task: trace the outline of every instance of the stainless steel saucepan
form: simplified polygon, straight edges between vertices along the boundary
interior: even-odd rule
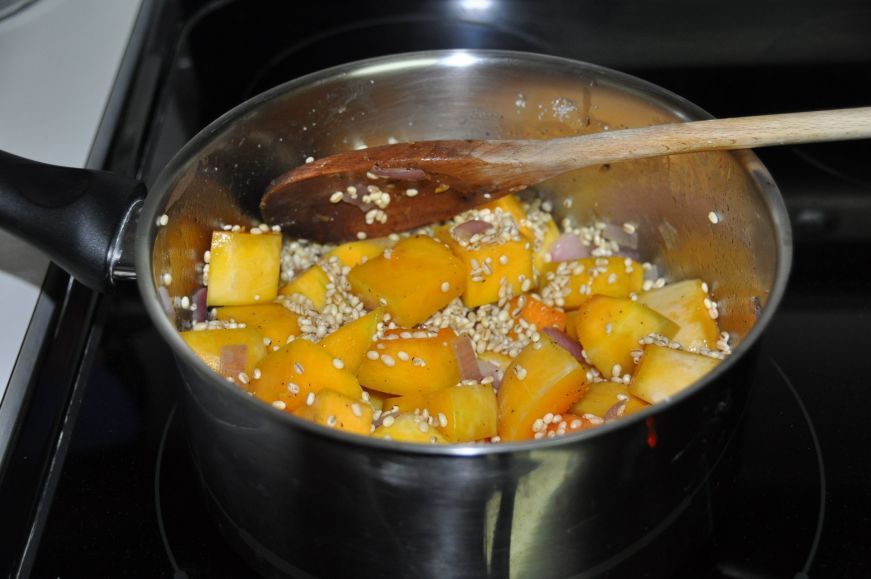
[[[0,156],[0,224],[38,243],[75,275],[98,289],[135,274],[146,308],[163,338],[170,344],[185,382],[180,397],[192,455],[205,497],[230,542],[266,575],[304,577],[498,577],[537,578],[662,575],[670,572],[702,532],[689,515],[733,431],[747,395],[754,347],[782,297],[792,257],[788,218],[776,185],[753,153],[745,151],[687,154],[587,168],[546,181],[539,188],[564,218],[638,223],[640,257],[674,278],[703,277],[720,303],[720,326],[734,337],[734,354],[707,377],[670,400],[613,423],[566,438],[510,444],[446,446],[410,445],[343,434],[304,421],[256,400],[212,372],[189,350],[177,333],[190,311],[171,309],[171,298],[193,294],[211,231],[228,223],[255,224],[259,200],[269,181],[309,157],[397,140],[492,138],[545,138],[709,117],[702,109],[663,89],[633,77],[585,63],[534,54],[471,50],[403,54],[343,65],[289,82],[243,103],[208,126],[175,156],[142,202],[142,186],[112,175],[39,166],[7,155]]]

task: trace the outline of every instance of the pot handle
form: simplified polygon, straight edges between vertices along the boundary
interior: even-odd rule
[[[111,270],[118,253],[118,239],[131,222],[145,195],[145,186],[137,180],[108,172],[56,166],[37,162],[0,151],[0,227],[32,244],[47,254],[52,260],[86,286],[103,292],[112,286]]]

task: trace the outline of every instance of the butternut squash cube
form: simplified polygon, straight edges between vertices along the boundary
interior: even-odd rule
[[[357,380],[352,373],[334,364],[334,356],[320,345],[301,338],[293,341],[279,350],[268,354],[258,365],[262,376],[250,384],[255,396],[268,403],[283,402],[286,412],[293,412],[306,403],[309,393],[316,394],[326,387],[355,400],[362,399],[362,390]]]
[[[382,305],[398,325],[411,327],[425,320],[463,293],[465,282],[465,269],[462,262],[453,255],[449,249],[437,241],[427,236],[415,236],[400,240],[391,251],[357,266],[350,271],[348,277],[352,290],[370,310]]]
[[[254,328],[240,328],[236,329],[193,330],[180,332],[181,337],[194,352],[214,371],[226,377],[237,379],[240,372],[244,372],[250,376],[257,365],[267,354],[262,334]]]
[[[577,415],[592,414],[602,419],[612,407],[625,401],[624,416],[632,414],[646,408],[650,404],[631,394],[627,385],[609,381],[590,384],[588,389],[583,398],[571,407],[570,412]]]
[[[537,298],[527,294],[528,295],[520,296],[511,301],[511,313],[517,312],[515,318],[524,319],[528,324],[533,324],[539,329],[547,327],[552,327],[563,331],[566,329],[567,317],[566,313],[556,308],[549,307]],[[520,308],[521,300],[523,305]]]
[[[222,231],[213,231],[211,241],[207,301],[208,306],[237,305],[250,305],[274,301],[277,294],[280,270],[281,235],[270,233],[258,235],[245,233]]]
[[[360,400],[349,397],[329,388],[324,388],[316,394],[312,405],[303,405],[294,413],[298,416],[327,427],[367,436],[371,433],[371,428],[373,421],[373,411],[371,406]]]
[[[270,341],[271,346],[282,346],[286,344],[289,336],[298,336],[300,332],[297,314],[289,310],[280,304],[271,303],[251,306],[226,306],[215,309],[215,317],[219,320],[234,321],[242,323],[257,330]]]
[[[327,273],[319,266],[315,265],[295,276],[291,281],[280,289],[279,294],[284,295],[301,294],[310,300],[317,311],[322,311],[326,305],[327,289],[327,285],[331,283]]]
[[[369,351],[359,367],[358,378],[363,386],[382,392],[398,395],[430,392],[458,384],[460,377],[460,373],[453,346],[456,336],[451,329],[443,329],[437,336],[429,338],[387,339],[377,341]]]
[[[711,318],[704,300],[709,298],[701,280],[693,279],[670,284],[663,287],[639,294],[637,301],[647,306],[677,323],[681,327],[673,339],[681,344],[686,350],[697,350],[701,348],[713,348],[719,338],[719,329],[715,320]]]
[[[621,375],[630,373],[634,363],[630,351],[642,349],[639,340],[655,332],[670,339],[678,332],[679,326],[664,316],[643,305],[628,299],[597,295],[582,304],[576,323],[576,333],[590,361],[604,376],[609,377],[615,374]]]
[[[653,404],[667,399],[695,382],[717,366],[721,360],[703,355],[651,344],[645,347],[643,356],[636,369],[629,386],[630,392],[639,398]]]
[[[572,355],[544,334],[540,342],[531,344],[522,350],[508,369],[497,394],[499,413],[499,435],[503,441],[533,439],[533,422],[548,413],[564,413],[583,396],[587,388],[587,368],[576,360]]]
[[[512,194],[508,194],[482,205],[481,208],[487,208],[494,212],[498,209],[511,215],[517,224],[521,235],[532,241],[534,237],[532,230],[527,220],[527,214],[520,199]]]
[[[335,256],[339,259],[344,266],[354,267],[364,262],[379,256],[392,243],[386,238],[375,238],[377,239],[353,241],[341,244],[336,247],[327,253],[325,257],[328,258]]]
[[[533,265],[536,272],[540,274],[544,273],[546,266],[549,261],[546,256],[550,253],[553,243],[560,237],[560,231],[553,218],[546,214],[545,221],[539,227],[534,228],[531,223],[521,201],[514,195],[507,195],[481,206],[484,208],[488,208],[492,211],[499,209],[513,217],[518,226],[520,234],[532,243],[533,253]]]
[[[434,427],[429,425],[425,419],[412,413],[402,413],[386,421],[375,429],[371,436],[375,438],[382,438],[400,442],[404,442],[428,444],[447,444],[448,442],[440,432]]]
[[[498,429],[498,403],[492,386],[488,384],[475,384],[465,385],[461,384],[429,393],[425,403],[430,415],[435,418],[441,432],[449,442],[458,443],[484,439],[496,436]]]
[[[378,308],[353,321],[342,326],[332,333],[328,335],[321,341],[321,345],[336,357],[343,361],[345,369],[356,374],[365,356],[371,345],[377,331],[378,324],[382,322],[385,313],[383,308]]]
[[[569,293],[564,296],[564,306],[566,310],[576,309],[594,295],[628,298],[631,293],[641,293],[644,275],[642,265],[629,258],[618,256],[584,258],[567,262],[546,264],[547,272],[556,272],[561,268],[569,271]]]
[[[523,238],[498,244],[484,243],[475,246],[463,247],[451,234],[451,226],[444,226],[436,230],[436,236],[449,246],[455,255],[460,258],[465,266],[466,277],[465,288],[462,298],[465,305],[470,308],[498,302],[500,287],[504,278],[512,288],[515,296],[531,288],[534,280],[533,275],[531,242]]]

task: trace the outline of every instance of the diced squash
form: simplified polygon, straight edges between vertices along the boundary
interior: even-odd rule
[[[645,347],[643,356],[636,369],[629,386],[630,393],[652,404],[666,399],[692,384],[717,366],[721,360],[703,355],[651,344]]]
[[[453,346],[456,336],[451,329],[443,329],[434,338],[388,339],[377,341],[364,358],[357,373],[362,386],[383,392],[398,395],[429,392],[455,385],[460,380],[460,373]],[[371,360],[369,352],[373,352],[379,356]]]
[[[631,293],[641,293],[643,282],[643,269],[641,265],[630,258],[618,256],[584,258],[573,261],[547,264],[546,268],[547,272],[569,271],[568,295],[564,295],[564,307],[568,310],[577,308],[594,295],[628,298]]]
[[[534,421],[548,413],[564,413],[577,401],[583,397],[587,387],[587,368],[545,334],[543,334],[540,342],[528,346],[516,357],[506,373],[498,392],[499,418],[499,436],[505,441],[530,439],[534,437],[532,428]]]
[[[454,386],[433,392],[428,395],[425,403],[430,415],[434,417],[439,425],[439,429],[448,441],[456,443],[467,442],[489,438],[497,434],[498,426],[498,406],[496,396],[490,384],[471,384]],[[446,419],[444,423],[440,423],[442,416]]]
[[[454,256],[448,248],[434,239],[424,236],[415,236],[400,240],[390,252],[370,260],[353,268],[348,275],[352,290],[371,310],[382,304],[396,323],[402,326],[411,327],[425,320],[463,293],[466,273],[462,262]]]
[[[319,424],[332,428],[362,435],[370,435],[373,418],[373,411],[371,406],[358,399],[352,398],[328,388],[319,391],[316,395],[312,405],[303,405],[294,414]]]
[[[578,341],[578,337],[576,329],[577,319],[579,315],[578,310],[573,310],[566,313],[566,326],[565,330],[567,334],[570,337]]]
[[[624,416],[632,414],[641,410],[650,404],[631,394],[627,385],[609,381],[590,384],[589,388],[583,398],[571,407],[571,412],[577,415],[591,414],[603,418],[611,408],[625,400],[625,407],[622,414]]]
[[[270,346],[282,346],[286,344],[289,336],[298,336],[300,332],[298,321],[298,315],[280,304],[271,303],[251,306],[226,306],[215,309],[215,317],[219,320],[234,321],[242,323],[257,330],[270,341]]]
[[[378,308],[353,321],[342,326],[321,341],[322,346],[335,356],[343,361],[345,369],[356,374],[371,344],[376,333],[378,324],[382,322],[385,313],[383,308]]]
[[[614,369],[620,375],[632,373],[633,365],[631,352],[642,348],[639,340],[653,332],[671,339],[679,329],[678,325],[667,318],[647,307],[632,300],[598,295],[583,303],[580,307],[575,329],[580,342],[593,365],[606,377],[614,376]]]
[[[438,429],[429,425],[425,419],[412,413],[401,413],[377,427],[371,436],[375,438],[383,438],[401,442],[432,444],[447,444],[448,442]]]
[[[277,351],[269,353],[258,365],[261,375],[259,379],[252,381],[251,388],[256,396],[267,403],[284,402],[286,412],[293,412],[305,403],[309,393],[317,393],[326,387],[358,401],[362,398],[362,390],[357,380],[352,373],[342,368],[337,368],[333,361],[335,357],[320,345],[304,339],[296,339]]]
[[[689,350],[697,350],[701,348],[713,348],[720,337],[717,322],[711,317],[705,304],[705,299],[709,297],[703,286],[703,282],[697,279],[693,279],[670,284],[663,287],[639,294],[637,301],[647,306],[677,323],[681,327],[673,339]]]
[[[301,294],[310,300],[317,311],[322,311],[326,305],[327,285],[331,283],[328,276],[320,266],[315,265],[297,275],[287,284],[282,287],[279,292],[282,295]]]
[[[503,278],[513,289],[514,295],[519,295],[524,289],[528,290],[532,287],[533,279],[531,242],[523,238],[512,240],[497,244],[491,243],[480,243],[475,250],[474,246],[464,247],[452,236],[450,225],[436,229],[435,235],[449,246],[455,255],[460,258],[465,266],[466,277],[465,290],[462,295],[464,304],[470,308],[498,302],[500,288]]]
[[[413,412],[416,410],[422,411],[426,406],[429,393],[421,392],[417,392],[399,396],[391,397],[384,399],[383,404],[384,411],[389,411],[395,407],[400,413]]]
[[[280,271],[281,235],[270,233],[258,235],[246,233],[223,231],[216,231],[212,233],[208,282],[207,304],[211,306],[234,305],[250,305],[274,301],[277,294]]]
[[[250,376],[257,365],[267,354],[262,333],[252,328],[241,328],[239,329],[221,329],[180,332],[181,337],[196,354],[214,371],[226,377],[237,378],[240,372],[244,372]]]
[[[560,237],[560,230],[550,215],[541,213],[545,221],[536,228],[531,224],[521,201],[514,195],[507,195],[481,206],[484,208],[488,208],[494,211],[498,208],[512,216],[517,224],[521,235],[532,243],[533,255],[533,265],[536,272],[542,275],[549,260],[545,256],[549,255],[554,242]]]
[[[566,313],[558,309],[547,306],[543,302],[529,294],[512,299],[510,312],[517,312],[521,299],[523,303],[516,317],[524,320],[530,324],[534,324],[538,330],[545,327],[551,327],[556,328],[562,331],[566,330],[566,322],[567,318]]]
[[[379,256],[392,243],[386,238],[371,239],[347,242],[339,245],[327,253],[325,257],[328,258],[335,256],[341,261],[342,265],[352,268],[364,262]]]

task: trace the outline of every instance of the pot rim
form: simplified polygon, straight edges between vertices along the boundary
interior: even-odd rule
[[[145,200],[138,222],[135,244],[135,262],[138,287],[148,313],[159,332],[170,346],[178,363],[190,365],[214,387],[232,390],[239,404],[255,405],[260,412],[271,412],[273,419],[284,420],[295,428],[305,428],[310,434],[357,447],[380,451],[437,456],[478,457],[496,454],[533,451],[579,444],[645,420],[695,395],[723,374],[754,345],[772,318],[785,292],[792,262],[792,233],[785,204],[778,188],[767,169],[750,150],[732,151],[757,187],[771,219],[777,239],[777,255],[773,283],[765,306],[755,324],[732,354],[701,380],[667,400],[659,402],[632,415],[570,436],[493,444],[426,445],[372,438],[326,428],[277,409],[247,394],[215,373],[188,347],[163,311],[152,277],[152,252],[157,229],[156,218],[164,212],[165,201],[176,182],[176,177],[212,139],[243,117],[272,100],[300,88],[341,77],[355,77],[397,67],[416,69],[451,66],[481,66],[496,62],[505,64],[515,61],[548,63],[593,74],[601,85],[611,85],[655,102],[684,120],[700,120],[714,117],[703,109],[675,93],[637,77],[594,64],[567,58],[529,52],[483,49],[449,49],[400,53],[346,63],[311,73],[284,83],[257,95],[229,110],[200,131],[177,152],[159,175]]]

